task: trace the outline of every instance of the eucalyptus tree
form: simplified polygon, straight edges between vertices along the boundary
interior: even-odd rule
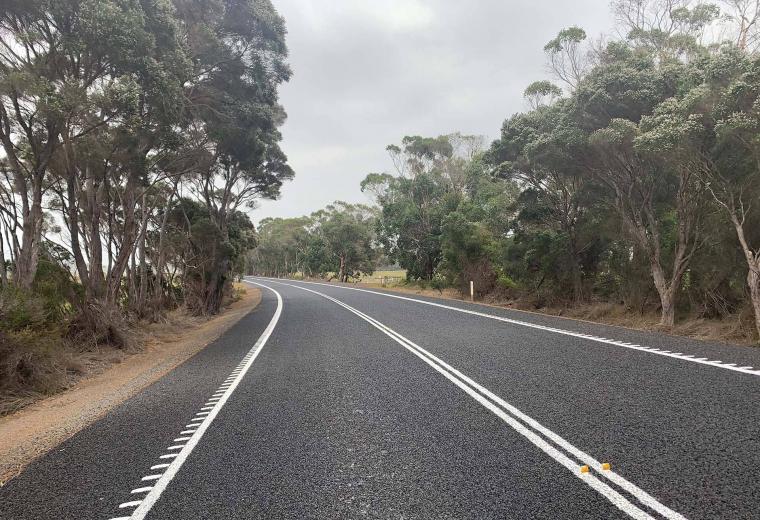
[[[185,113],[188,128],[200,129],[193,132],[195,145],[205,157],[188,183],[188,188],[205,206],[212,223],[217,227],[220,246],[227,240],[229,216],[243,208],[250,207],[258,197],[277,197],[282,182],[292,177],[293,172],[278,144],[281,137],[278,128],[284,121],[285,113],[278,101],[278,86],[289,79],[290,71],[286,63],[287,52],[284,22],[268,0],[175,0],[180,22],[180,30],[193,63],[193,70],[184,85]],[[195,290],[203,295],[203,312],[217,312],[232,260],[222,255],[215,257],[219,263]]]
[[[757,207],[757,202],[760,197],[760,143],[757,138],[760,133],[760,62],[756,56],[752,57],[743,56],[740,62],[734,58],[734,78],[728,78],[720,73],[727,72],[727,67],[718,66],[711,69],[708,78],[708,84],[713,92],[720,95],[714,115],[717,147],[720,154],[715,159],[716,168],[708,170],[710,192],[719,206],[724,210],[734,229],[747,265],[747,283],[754,311],[757,330],[760,336],[760,232],[760,211]]]
[[[574,124],[568,113],[566,102],[561,101],[552,106],[542,106],[528,113],[515,115],[504,122],[500,138],[493,143],[486,157],[495,174],[515,182],[522,190],[517,202],[520,209],[516,222],[525,226],[538,225],[545,229],[550,229],[557,233],[557,241],[565,244],[565,255],[572,286],[573,299],[578,302],[584,299],[584,278],[581,265],[581,255],[590,245],[588,237],[581,238],[580,228],[584,225],[589,202],[586,198],[588,181],[581,158],[585,152],[585,135]]]
[[[252,254],[251,262],[256,273],[274,276],[286,275],[291,276],[299,272],[303,273],[313,266],[311,255],[313,220],[309,217],[300,217],[296,218],[266,218],[261,220],[258,225],[257,236],[257,245]]]
[[[549,81],[545,80],[540,80],[532,83],[524,90],[523,95],[531,109],[535,110],[542,106],[551,105],[558,99],[562,97],[562,91],[560,88]]]
[[[709,28],[720,18],[720,7],[714,3],[691,0],[613,0],[612,9],[619,25],[619,29],[632,45],[646,52],[659,61],[665,62],[670,60],[687,57],[704,51],[702,45]]]
[[[585,30],[575,26],[561,30],[556,37],[547,43],[544,48],[547,58],[549,70],[555,78],[564,83],[570,91],[575,90],[591,65],[590,54],[583,44],[587,37]]]
[[[735,235],[747,267],[746,282],[755,317],[756,327],[760,335],[760,214],[756,202],[760,196],[760,109],[760,60],[743,52],[741,48],[728,45],[701,63],[702,82],[694,86],[680,98],[665,101],[645,123],[647,131],[639,138],[641,143],[699,180],[711,197]]]
[[[443,217],[456,208],[466,189],[466,166],[479,151],[481,139],[476,136],[464,136],[459,133],[434,137],[407,136],[402,139],[401,146],[391,145],[387,147],[398,175],[380,174],[369,174],[361,184],[362,190],[373,193],[381,209],[377,222],[378,239],[391,259],[407,270],[407,276],[411,279],[431,280],[442,257],[441,238]]]
[[[136,187],[143,181],[144,162],[138,155],[145,156],[152,145],[138,142],[155,140],[156,128],[174,123],[168,112],[177,114],[178,84],[176,73],[184,62],[174,31],[173,9],[168,2],[65,1],[53,3],[33,0],[29,2],[13,2],[0,13],[0,29],[2,33],[0,127],[6,158],[13,172],[14,193],[21,203],[18,218],[23,224],[21,242],[17,248],[15,282],[28,288],[35,272],[43,222],[43,198],[53,189],[64,212],[78,274],[90,296],[115,302],[122,275],[134,241],[133,223]],[[106,281],[101,268],[100,218],[106,177],[129,170],[123,187],[120,203],[125,224],[115,267]],[[79,242],[84,239],[88,254],[83,254]]]
[[[373,274],[377,257],[374,234],[374,211],[366,206],[338,201],[312,214],[312,234],[315,242],[311,250],[320,254],[311,260],[317,260],[320,273],[330,273],[342,282],[346,282],[351,278],[357,278],[364,274]]]

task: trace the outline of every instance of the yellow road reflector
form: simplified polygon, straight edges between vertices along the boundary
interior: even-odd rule
[[[589,473],[590,469],[588,465],[582,465],[580,469],[581,473]]]
[[[611,468],[611,464],[606,462],[604,463],[602,463],[602,470],[610,470]]]

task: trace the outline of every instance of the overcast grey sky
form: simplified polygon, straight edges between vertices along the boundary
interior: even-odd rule
[[[612,21],[607,0],[272,0],[286,21],[293,78],[281,90],[281,100],[288,114],[282,146],[297,177],[285,185],[278,201],[262,201],[253,214],[255,221],[267,216],[287,217],[308,214],[333,201],[368,202],[358,185],[368,172],[390,171],[392,167],[384,146],[399,142],[404,135],[438,135],[456,131],[487,136],[488,143],[497,136],[504,118],[526,108],[520,93],[533,80],[547,78],[542,47],[562,28],[578,24],[592,37],[611,31]]]

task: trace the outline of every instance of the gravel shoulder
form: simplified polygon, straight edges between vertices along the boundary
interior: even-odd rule
[[[211,343],[258,305],[261,300],[261,291],[247,286],[239,299],[226,308],[223,313],[210,319],[178,318],[167,323],[152,325],[145,330],[145,348],[106,369],[83,379],[66,391],[37,402],[16,413],[0,418],[0,486],[18,474],[31,461],[50,450],[99,418],[113,408],[163,376]]]

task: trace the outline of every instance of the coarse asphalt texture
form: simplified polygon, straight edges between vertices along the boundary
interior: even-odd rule
[[[635,515],[590,484],[588,478],[604,482],[642,513],[637,518],[743,519],[760,518],[760,375],[747,374],[427,305],[422,300],[497,316],[760,368],[760,350],[734,347],[476,305],[412,296],[407,301],[380,291],[358,291],[338,285],[251,278],[264,287],[262,303],[206,349],[37,461],[0,489],[0,519],[103,519],[131,517],[144,494],[130,491],[153,484],[141,479],[164,470],[151,470],[171,445],[183,445],[188,424],[219,387],[239,372],[239,363],[266,329],[279,305],[274,290],[282,296],[282,313],[266,343],[186,459],[145,516],[150,519],[357,518],[420,519],[434,518],[597,519],[631,518]],[[548,451],[531,440],[531,434],[547,439],[547,431],[597,460],[611,463],[613,472],[642,492],[625,491],[595,467],[583,474],[581,457],[569,455],[574,465],[567,468],[551,450],[560,446],[554,438]],[[471,383],[452,384],[466,376],[514,407],[542,425],[543,434],[524,417],[512,423],[496,415],[494,398],[476,398]],[[449,376],[407,346],[410,342],[458,370],[461,376]],[[671,516],[640,500],[644,491]]]

